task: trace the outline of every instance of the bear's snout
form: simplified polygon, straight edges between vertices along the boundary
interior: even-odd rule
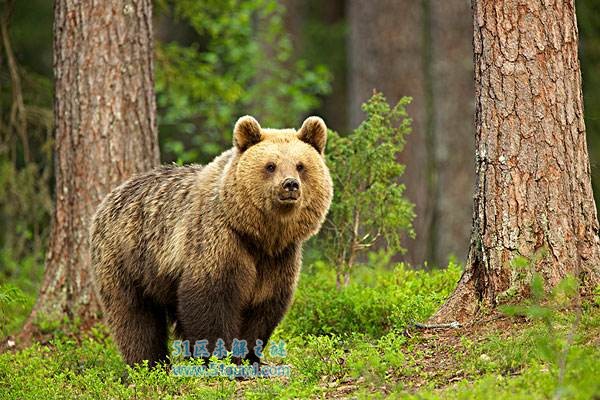
[[[286,203],[292,203],[298,200],[300,196],[301,191],[300,190],[300,184],[299,180],[293,177],[286,177],[281,183],[279,191],[279,197],[278,195],[280,201]]]
[[[282,186],[285,191],[290,192],[298,191],[300,186],[300,184],[298,180],[294,178],[288,177],[282,182]]]

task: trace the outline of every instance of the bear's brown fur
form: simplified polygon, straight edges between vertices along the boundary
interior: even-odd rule
[[[129,365],[148,359],[151,365],[167,358],[168,322],[175,322],[175,333],[193,346],[196,340],[208,339],[210,351],[219,337],[229,346],[234,338],[247,340],[251,362],[259,361],[251,350],[258,338],[266,345],[273,330],[285,313],[296,285],[301,263],[301,247],[303,242],[318,231],[325,217],[332,198],[332,182],[323,157],[326,140],[326,126],[319,117],[309,117],[298,131],[262,129],[254,118],[247,116],[239,119],[234,130],[234,146],[205,166],[165,166],[132,178],[111,192],[98,208],[91,227],[92,262],[107,321],[119,348]]]

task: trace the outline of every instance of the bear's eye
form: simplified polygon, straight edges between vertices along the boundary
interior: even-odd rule
[[[297,171],[300,172],[304,171],[305,168],[303,164],[302,163],[298,163],[296,167]]]
[[[273,162],[269,162],[265,167],[265,168],[269,173],[273,173],[275,171],[276,167],[276,166]]]

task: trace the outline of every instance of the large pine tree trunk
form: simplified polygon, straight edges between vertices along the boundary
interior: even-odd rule
[[[97,205],[108,192],[132,174],[147,170],[159,163],[153,82],[152,0],[127,1],[109,0],[98,2],[64,0],[55,2],[54,42],[56,155],[56,203],[44,277],[37,303],[25,328],[25,334],[35,328],[36,318],[78,317],[84,322],[93,322],[100,310],[99,300],[91,280],[88,225]]]
[[[413,102],[407,109],[413,121],[413,131],[407,138],[406,147],[398,160],[407,166],[402,180],[406,185],[407,196],[415,205],[417,215],[414,224],[417,239],[404,242],[408,252],[405,258],[414,265],[428,261],[436,265],[444,264],[448,255],[453,254],[462,258],[466,254],[469,231],[473,178],[470,158],[474,147],[472,130],[473,98],[469,22],[463,18],[469,9],[465,0],[447,0],[443,2],[428,0],[415,1],[401,0],[349,0],[348,11],[350,33],[349,50],[349,76],[350,126],[355,127],[365,118],[359,106],[370,97],[374,88],[382,92],[391,103],[396,102],[403,96],[413,96]]]
[[[538,1],[474,0],[474,43],[475,47],[477,183],[473,220],[474,224],[466,269],[455,292],[433,318],[438,321],[449,320],[464,321],[474,317],[480,304],[493,307],[506,298],[527,294],[528,280],[535,269],[542,275],[548,287],[552,287],[570,273],[579,278],[582,290],[589,290],[600,282],[600,250],[596,209],[592,194],[583,112],[580,69],[577,50],[578,37],[573,0],[550,2]],[[531,266],[525,271],[512,270],[510,261],[518,256],[529,258]]]

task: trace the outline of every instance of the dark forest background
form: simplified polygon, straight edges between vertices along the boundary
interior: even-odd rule
[[[286,0],[217,1],[163,0],[155,2],[156,85],[162,162],[205,163],[229,145],[233,120],[246,113],[255,115],[264,126],[296,126],[309,114],[322,115],[329,127],[343,135],[353,130],[364,117],[359,107],[378,89],[394,104],[404,95],[414,98],[407,109],[414,122],[400,161],[407,166],[403,179],[408,197],[415,205],[415,239],[405,238],[403,244],[408,252],[398,257],[417,266],[445,266],[449,258],[465,259],[471,223],[474,166],[472,25],[469,1],[449,0],[432,7],[432,1],[381,0],[378,7],[370,7],[368,2],[349,0],[314,1]],[[5,0],[0,5],[2,18],[0,72],[0,277],[26,273],[37,283],[48,234],[53,195],[52,58],[52,1],[34,0],[26,2]],[[600,3],[595,0],[578,0],[577,5],[587,133],[595,189],[600,185],[600,22]]]

